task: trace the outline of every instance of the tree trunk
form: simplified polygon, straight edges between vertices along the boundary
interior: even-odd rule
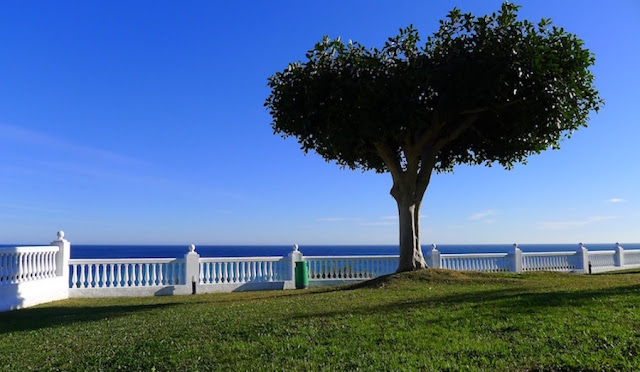
[[[426,268],[427,266],[421,249],[419,231],[419,212],[421,200],[416,202],[414,192],[407,192],[407,190],[400,191],[392,190],[392,194],[396,200],[398,205],[399,219],[399,255],[400,257],[397,272],[412,271]]]

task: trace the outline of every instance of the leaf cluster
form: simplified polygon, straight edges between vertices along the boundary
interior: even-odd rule
[[[603,103],[594,87],[590,66],[594,64],[594,57],[578,37],[552,25],[548,18],[535,23],[517,18],[518,5],[504,3],[499,12],[479,17],[453,9],[440,24],[439,29],[422,43],[418,31],[412,26],[402,29],[381,48],[367,48],[358,43],[325,37],[307,53],[305,61],[290,64],[285,70],[276,73],[267,80],[272,91],[265,103],[272,117],[272,127],[275,133],[296,138],[305,152],[315,151],[328,161],[334,161],[344,167],[382,172],[390,171],[378,152],[382,146],[389,149],[399,164],[406,170],[408,159],[418,158],[418,169],[426,164],[439,171],[451,171],[456,164],[490,164],[497,162],[507,168],[531,155],[549,148],[557,149],[563,139],[587,123],[589,113],[600,108]]]

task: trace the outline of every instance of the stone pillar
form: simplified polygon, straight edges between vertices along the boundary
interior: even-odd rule
[[[197,287],[199,283],[199,262],[200,256],[195,250],[195,245],[191,244],[189,247],[189,252],[185,254],[185,278],[186,282],[185,285],[191,286],[193,295],[197,292]]]
[[[625,263],[624,256],[624,250],[619,243],[616,243],[615,252],[615,265],[619,267],[624,267]]]
[[[588,250],[583,243],[579,243],[577,250],[576,261],[576,272],[581,273],[585,273],[585,274],[589,273],[589,265],[590,267],[589,260]]]
[[[288,285],[284,286],[287,288],[295,288],[295,270],[296,262],[300,261],[304,261],[304,258],[302,252],[300,252],[297,244],[293,244],[293,251],[288,254],[288,262],[287,264],[289,268],[287,276]]]
[[[441,268],[440,253],[436,248],[436,244],[432,244],[431,247],[431,251],[430,249],[427,253],[427,263],[429,267],[434,268]]]
[[[522,252],[520,248],[519,250],[518,244],[513,244],[513,248],[510,250],[509,254],[510,266],[510,270],[511,272],[520,273],[522,272]]]
[[[69,275],[69,270],[70,248],[70,242],[64,238],[65,233],[62,230],[57,232],[58,239],[51,242],[51,246],[58,246],[60,249],[56,256],[56,275],[67,279],[68,281]]]

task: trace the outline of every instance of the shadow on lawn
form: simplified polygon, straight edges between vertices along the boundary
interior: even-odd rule
[[[130,315],[135,313],[170,307],[180,305],[176,303],[165,303],[161,304],[120,305],[110,306],[93,306],[89,307],[71,306],[50,306],[39,308],[28,308],[4,313],[0,313],[0,334],[18,331],[25,331],[67,325],[77,323],[96,321]]]
[[[568,291],[564,290],[539,292],[527,290],[520,286],[510,288],[460,293],[438,296],[426,296],[415,299],[402,300],[374,306],[352,306],[345,310],[312,312],[298,316],[298,318],[317,317],[329,317],[358,314],[362,315],[381,314],[409,310],[417,308],[433,308],[450,305],[459,305],[491,307],[492,312],[507,315],[525,313],[529,314],[547,311],[552,308],[564,306],[568,308],[584,306],[594,302],[611,297],[631,295],[637,296],[640,303],[640,285],[630,285],[603,289],[593,289]]]

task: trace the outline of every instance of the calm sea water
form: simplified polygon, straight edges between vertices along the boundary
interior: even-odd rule
[[[79,245],[71,244],[71,258],[76,259],[109,258],[182,258],[188,251],[188,245]],[[298,248],[305,256],[385,255],[398,255],[398,245],[302,245]],[[225,246],[196,246],[196,251],[203,257],[239,257],[262,256],[285,256],[292,250],[292,246],[249,245]],[[438,250],[442,253],[493,253],[508,252],[513,246],[508,244],[498,245],[444,245],[438,245]],[[523,252],[566,251],[572,251],[578,248],[578,244],[523,244],[519,246]],[[614,244],[584,244],[590,250],[610,250],[614,248]],[[640,249],[640,243],[620,243],[626,249]],[[430,249],[430,245],[424,245],[423,250]]]

